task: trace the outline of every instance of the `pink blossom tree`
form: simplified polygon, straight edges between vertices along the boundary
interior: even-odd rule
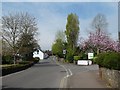
[[[108,35],[103,32],[99,30],[95,30],[97,31],[94,33],[90,33],[89,38],[89,39],[85,41],[83,46],[84,50],[88,50],[93,49],[91,50],[98,54],[101,52],[112,51],[118,51],[118,43],[111,39]]]
[[[91,51],[91,50],[96,53],[99,54],[100,52],[113,51],[117,51],[117,53],[120,49],[120,44],[117,42],[111,39],[107,32],[107,28],[108,24],[106,20],[106,17],[104,15],[100,14],[96,15],[96,16],[93,20],[91,24],[92,25],[92,29],[96,32],[90,32],[88,40],[85,41],[83,46],[83,50],[85,51],[88,50],[86,51]]]

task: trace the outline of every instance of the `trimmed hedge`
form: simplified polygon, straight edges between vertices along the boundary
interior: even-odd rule
[[[111,69],[120,70],[120,53],[116,52],[105,52],[107,53],[102,53],[97,56],[97,58],[95,58],[96,63],[101,67],[105,67]]]
[[[12,73],[16,72],[27,69],[27,68],[31,67],[34,63],[31,63],[27,64],[21,64],[11,65],[3,67],[2,68],[2,76]]]
[[[76,61],[80,59],[80,56],[74,56],[74,60]]]

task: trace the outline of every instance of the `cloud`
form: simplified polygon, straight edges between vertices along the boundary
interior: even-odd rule
[[[66,18],[63,16],[61,16],[55,12],[51,11],[53,12],[50,12],[51,10],[42,9],[42,12],[41,9],[39,13],[42,13],[40,17],[42,18],[42,22],[39,18],[39,25],[38,23],[39,29],[40,37],[39,35],[40,40],[39,43],[41,47],[43,50],[47,49],[51,49],[52,43],[54,42],[56,33],[58,30],[65,30]]]
[[[44,3],[21,3],[17,4],[13,3],[14,4],[9,3],[4,5],[2,6],[4,6],[3,11],[4,9],[4,13],[10,10],[25,11],[29,12],[31,14],[36,17],[38,24],[39,31],[40,35],[38,36],[37,37],[39,41],[38,41],[40,45],[43,50],[50,49],[51,49],[52,43],[54,42],[56,33],[59,30],[65,30],[67,18],[67,15],[72,12],[77,14],[79,16],[80,24],[80,37],[84,37],[82,38],[87,39],[90,31],[90,24],[95,16],[96,16],[96,14],[100,12],[101,13],[105,14],[109,23],[109,30],[111,34],[112,38],[117,38],[117,19],[118,19],[116,6],[114,4],[106,3],[101,3],[104,4],[103,7],[101,5],[99,5],[99,10],[96,8],[97,6],[88,6],[86,10],[86,5],[84,2],[85,5],[81,6],[83,4],[79,3],[74,4],[72,3],[67,4],[65,3],[60,4]],[[102,7],[104,10],[101,10],[101,8]],[[104,9],[104,7],[105,7],[108,7],[106,8]],[[87,5],[91,5],[91,2],[90,4]],[[107,9],[111,8],[110,9],[110,10]],[[97,9],[93,9],[94,8],[95,8]],[[91,7],[92,9],[91,11]],[[112,7],[112,11],[111,9]]]

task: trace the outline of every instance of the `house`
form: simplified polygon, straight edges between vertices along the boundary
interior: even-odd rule
[[[36,57],[40,59],[41,60],[45,59],[44,58],[44,53],[40,50],[38,49],[34,51],[33,54],[33,58],[37,58]]]

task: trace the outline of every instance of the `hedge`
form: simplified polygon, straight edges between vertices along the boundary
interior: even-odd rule
[[[22,64],[10,65],[3,67],[2,68],[2,76],[12,73],[16,72],[27,69],[27,68],[31,67],[34,63],[31,63],[27,64]]]
[[[80,59],[80,56],[74,56],[74,60],[76,61]]]
[[[105,52],[107,53],[102,53],[97,56],[97,58],[95,58],[96,63],[101,67],[105,67],[111,69],[120,70],[120,53],[116,52]]]

